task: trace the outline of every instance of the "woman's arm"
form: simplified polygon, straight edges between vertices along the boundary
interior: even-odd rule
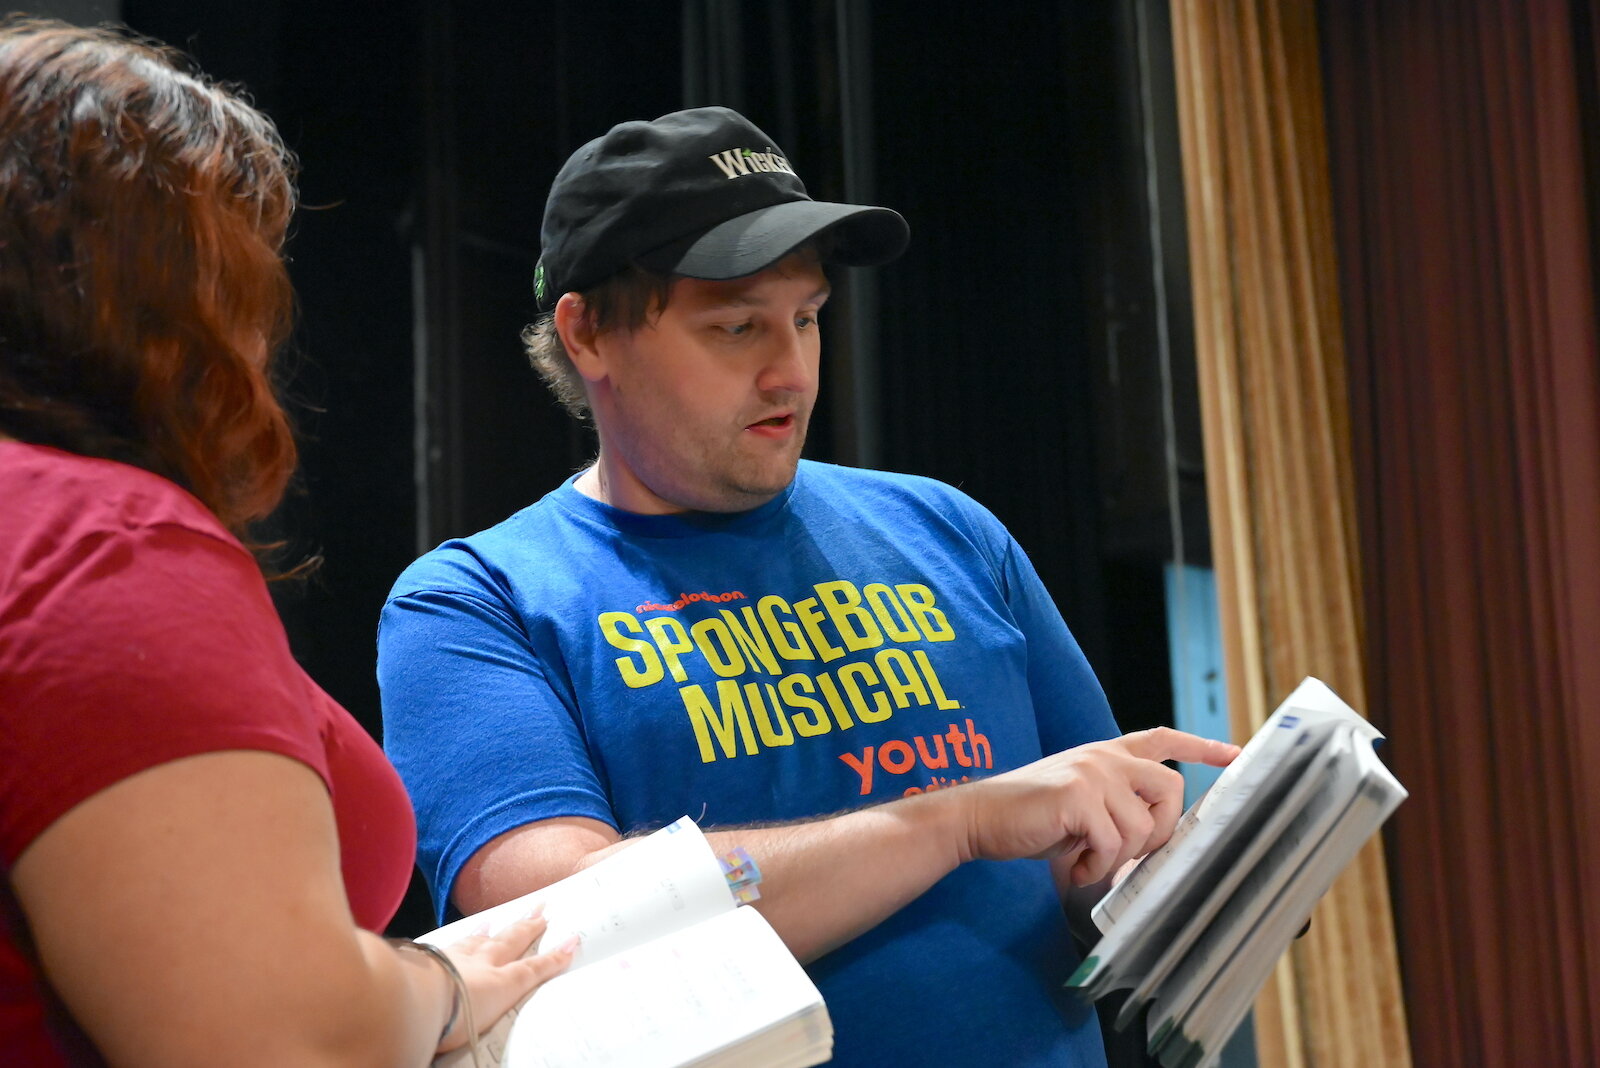
[[[454,992],[440,965],[422,954],[398,953],[377,936],[357,929],[346,901],[333,811],[326,789],[314,770],[285,756],[255,751],[225,751],[181,759],[149,768],[91,796],[55,821],[21,854],[10,875],[50,983],[110,1063],[129,1066],[250,1065],[423,1065],[437,1049],[461,1045],[467,1037],[461,1023],[440,1043]],[[536,921],[466,951],[451,950],[470,990],[476,1022],[482,1028],[570,961],[572,948],[517,960],[543,927]]]

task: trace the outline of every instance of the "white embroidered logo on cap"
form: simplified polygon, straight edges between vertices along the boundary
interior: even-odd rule
[[[750,149],[730,149],[707,157],[730,179],[754,173],[777,172],[795,174],[786,158],[769,147],[764,152]]]

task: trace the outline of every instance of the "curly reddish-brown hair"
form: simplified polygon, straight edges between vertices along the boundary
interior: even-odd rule
[[[292,325],[293,295],[281,252],[295,200],[294,161],[271,122],[230,89],[209,81],[172,50],[110,30],[77,28],[46,19],[0,19],[0,432],[21,440],[136,464],[185,486],[237,534],[277,506],[296,465],[296,451],[288,420],[273,390],[268,364]]]

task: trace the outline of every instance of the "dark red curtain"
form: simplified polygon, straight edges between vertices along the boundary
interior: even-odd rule
[[[1596,345],[1594,158],[1597,145],[1594,16],[1587,0],[1325,0],[1319,11],[1353,410],[1373,717],[1391,738],[1388,761],[1413,794],[1390,824],[1390,870],[1414,1055],[1419,1065],[1600,1065],[1600,359]]]

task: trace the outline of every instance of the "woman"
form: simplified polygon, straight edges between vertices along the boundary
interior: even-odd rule
[[[469,1019],[482,1027],[570,961],[572,947],[519,960],[543,928],[537,919],[444,956],[406,951],[377,937],[408,886],[416,832],[402,784],[364,731],[296,667],[243,531],[276,506],[295,463],[294,443],[269,381],[270,358],[288,330],[292,297],[280,250],[294,202],[292,162],[269,121],[236,96],[185,70],[171,52],[111,32],[17,18],[0,22],[0,754],[0,852],[5,926],[0,943],[0,1060],[8,1064],[415,1065],[469,1041]]]

